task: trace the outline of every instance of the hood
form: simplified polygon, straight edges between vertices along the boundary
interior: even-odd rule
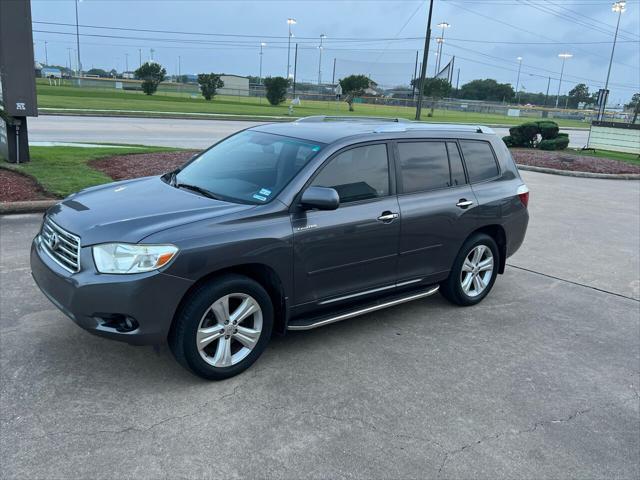
[[[213,218],[256,207],[252,205],[238,204],[208,198],[197,194],[170,186],[158,177],[148,177],[89,188],[71,196],[49,209],[47,214],[55,223],[80,237],[83,246],[114,241],[132,243],[136,243],[151,234],[170,228],[201,220]]]

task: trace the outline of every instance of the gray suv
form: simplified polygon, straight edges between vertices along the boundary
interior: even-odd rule
[[[465,306],[476,305],[489,293],[506,260],[523,242],[528,222],[528,192],[506,146],[489,128],[463,125],[441,125],[371,119],[349,120],[325,117],[310,117],[290,123],[260,125],[234,134],[192,158],[185,166],[162,176],[123,181],[87,189],[72,195],[48,210],[31,249],[31,273],[43,293],[79,326],[95,334],[137,345],[167,342],[179,362],[196,374],[211,380],[230,377],[248,368],[264,350],[273,332],[311,329],[441,292],[452,303]]]

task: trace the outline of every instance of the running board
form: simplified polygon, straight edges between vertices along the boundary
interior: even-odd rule
[[[294,320],[287,325],[287,330],[299,331],[300,330],[309,330],[355,317],[401,304],[433,295],[438,291],[439,285],[429,287],[426,291],[412,292],[411,294],[398,297],[365,307],[335,315],[322,317],[310,320]]]

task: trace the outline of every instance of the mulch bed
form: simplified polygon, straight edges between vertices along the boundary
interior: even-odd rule
[[[160,175],[170,171],[182,165],[194,155],[197,151],[188,151],[166,152],[124,155],[104,158],[88,162],[91,167],[104,173],[115,180],[121,180],[140,177]]]
[[[630,164],[616,160],[587,156],[559,151],[548,151],[529,149],[510,149],[516,163],[531,166],[551,168],[561,170],[611,174],[640,174],[640,166]]]
[[[9,170],[4,168],[0,168],[0,202],[16,202],[21,201],[44,200],[56,198],[55,196],[47,193],[40,187],[36,181],[29,177]]]

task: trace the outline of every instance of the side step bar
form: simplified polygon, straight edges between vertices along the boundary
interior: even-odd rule
[[[433,295],[439,290],[439,284],[428,288],[427,290],[421,291],[416,293],[415,291],[408,295],[386,301],[376,304],[333,316],[320,318],[316,321],[311,323],[294,323],[288,325],[287,330],[292,330],[296,331],[303,330],[309,330],[355,317],[415,300]]]

